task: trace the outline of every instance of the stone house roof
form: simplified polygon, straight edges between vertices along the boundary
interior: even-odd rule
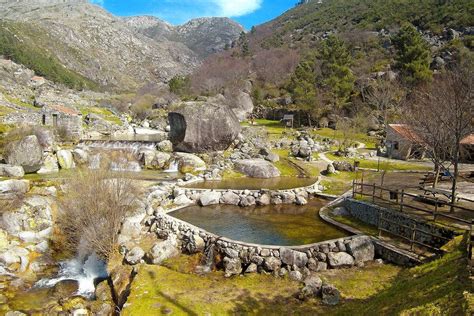
[[[472,134],[468,136],[461,141],[461,144],[464,145],[474,145],[474,134]]]
[[[389,124],[389,127],[392,129],[403,138],[408,140],[412,142],[417,142],[421,143],[422,141],[421,139],[408,125],[404,124]]]
[[[76,110],[75,109],[59,105],[49,105],[44,108],[45,110],[56,111],[64,114],[74,116],[78,116],[82,114]]]

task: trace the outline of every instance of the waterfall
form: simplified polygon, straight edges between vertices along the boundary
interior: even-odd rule
[[[109,141],[106,140],[102,141],[85,141],[81,143],[92,149],[115,150],[122,150],[129,151],[135,155],[142,149],[148,149],[155,150],[158,143],[156,142],[151,142],[129,141]]]
[[[170,163],[170,164],[167,170],[163,171],[165,172],[168,173],[175,173],[179,172],[179,165],[177,160],[172,160]]]
[[[35,285],[35,287],[46,288],[52,287],[58,283],[65,280],[74,280],[78,282],[79,286],[77,294],[86,297],[93,297],[95,290],[95,285],[94,283],[96,279],[103,279],[108,277],[105,262],[99,259],[95,253],[84,257],[79,255],[73,259],[65,261],[59,263],[60,267],[57,277],[51,278],[40,279]]]
[[[195,271],[199,274],[203,274],[210,273],[215,263],[215,242],[210,239],[206,242],[206,246],[204,250],[204,255],[201,261],[201,265],[197,266]]]

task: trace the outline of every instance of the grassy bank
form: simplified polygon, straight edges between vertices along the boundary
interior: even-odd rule
[[[184,315],[227,315],[232,314],[243,315],[383,315],[464,315],[467,307],[466,293],[472,292],[472,286],[468,278],[465,255],[460,239],[448,246],[450,252],[442,258],[411,269],[403,269],[387,264],[379,265],[371,262],[364,267],[339,270],[330,270],[318,273],[322,279],[335,285],[340,291],[343,299],[340,305],[333,307],[323,306],[318,298],[302,302],[295,297],[301,286],[289,279],[255,274],[224,279],[222,272],[213,272],[205,276],[193,275],[193,269],[199,262],[199,256],[182,256],[168,261],[162,266],[140,265],[138,274],[133,282],[129,299],[123,310],[123,315],[158,315],[163,314]]]

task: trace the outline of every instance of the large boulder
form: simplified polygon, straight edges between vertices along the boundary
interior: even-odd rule
[[[356,262],[363,262],[370,261],[374,260],[375,252],[374,246],[372,240],[367,236],[359,236],[361,237],[356,237],[351,240],[346,246],[348,253],[354,257]]]
[[[352,256],[345,252],[337,252],[339,253],[329,252],[328,257],[329,265],[333,268],[335,268],[350,267],[354,265],[354,259]]]
[[[241,160],[237,160],[235,163],[235,168],[240,172],[250,177],[255,178],[272,178],[280,176],[280,171],[271,163],[262,159],[245,159]]]
[[[340,293],[338,289],[334,286],[329,284],[324,284],[321,289],[322,303],[325,305],[333,306],[338,304],[340,300]]]
[[[235,275],[238,275],[242,273],[242,264],[240,259],[238,258],[233,258],[225,257],[223,261],[225,276],[228,277]]]
[[[240,196],[235,193],[231,191],[229,191],[222,194],[221,201],[222,204],[231,205],[238,205],[240,201]]]
[[[142,149],[139,153],[140,159],[146,169],[163,169],[168,163],[171,158],[171,155],[167,153],[161,152],[156,151],[151,149]]]
[[[315,297],[321,292],[321,288],[323,284],[321,278],[315,275],[310,275],[303,281],[305,286],[303,288],[300,292],[299,297],[301,299],[305,299],[313,297]]]
[[[57,156],[53,154],[48,154],[44,160],[44,162],[40,169],[36,172],[39,174],[51,174],[59,172],[59,168]]]
[[[175,150],[194,153],[200,153],[212,151],[218,151],[227,149],[236,138],[240,132],[241,128],[238,119],[232,110],[228,106],[211,103],[201,102],[186,102],[168,114],[170,126],[170,132],[169,136]]]
[[[220,202],[221,196],[222,196],[220,192],[211,191],[207,191],[203,193],[202,193],[199,200],[201,206],[206,206],[219,204]]]
[[[294,265],[300,268],[301,268],[305,267],[308,262],[308,257],[305,253],[282,247],[281,249],[280,247],[280,253],[281,261],[285,264],[289,266],[293,266]]]
[[[126,262],[132,265],[136,265],[137,264],[141,261],[145,254],[145,252],[139,247],[137,246],[128,251],[125,257]]]
[[[28,192],[30,188],[30,182],[27,180],[12,180],[14,179],[10,180],[0,181],[0,193],[6,193],[23,194]]]
[[[206,165],[204,161],[202,159],[195,155],[187,153],[176,153],[177,160],[178,164],[178,168],[179,172],[183,173],[183,174],[196,172],[197,171],[202,171],[206,169]]]
[[[69,150],[60,150],[57,152],[57,156],[58,162],[59,164],[62,169],[70,169],[75,168],[75,163],[74,161],[72,152]]]
[[[25,136],[22,140],[11,142],[7,147],[5,151],[5,159],[8,164],[22,166],[26,173],[32,173],[38,171],[41,167],[43,160],[43,149],[35,135]]]
[[[19,166],[15,166],[6,164],[0,164],[0,176],[11,177],[23,177],[25,173],[23,167]]]
[[[238,119],[242,121],[246,119],[247,119],[248,115],[252,113],[254,106],[252,99],[249,93],[242,91],[235,96],[235,102],[232,102],[236,105],[232,106],[232,110],[236,115]]]
[[[153,264],[159,264],[165,260],[172,257],[177,256],[179,253],[177,241],[174,236],[170,236],[167,240],[158,242],[154,244],[150,251],[147,255],[148,261]]]

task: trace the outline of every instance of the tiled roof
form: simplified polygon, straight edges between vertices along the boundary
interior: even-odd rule
[[[468,136],[461,141],[461,144],[468,145],[474,145],[474,134],[472,134]]]
[[[390,127],[396,132],[404,138],[405,138],[411,141],[422,142],[421,138],[407,125],[405,124],[389,124],[389,128]]]
[[[56,111],[61,112],[65,114],[72,115],[79,115],[80,113],[74,109],[67,107],[59,105],[49,105],[46,107]]]

